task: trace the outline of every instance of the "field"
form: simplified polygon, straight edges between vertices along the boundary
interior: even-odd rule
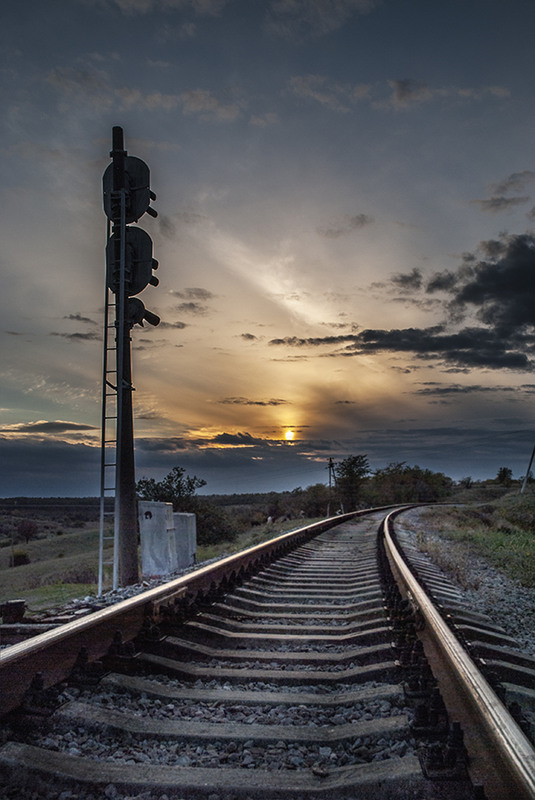
[[[530,487],[523,496],[516,490],[494,500],[451,507],[437,506],[426,511],[422,518],[430,532],[437,531],[443,537],[457,544],[448,563],[441,563],[448,571],[454,573],[461,584],[463,583],[463,564],[469,561],[472,554],[478,555],[512,579],[527,587],[535,587],[535,493]],[[436,551],[431,538],[423,535],[420,542],[421,549],[426,550],[435,560],[444,562],[445,555]]]
[[[24,599],[30,612],[62,605],[71,599],[97,593],[98,568],[98,509],[96,505],[75,509],[61,501],[48,507],[25,506],[22,500],[15,510],[0,506],[0,603],[15,599]],[[253,526],[237,534],[234,540],[197,548],[197,561],[200,562],[238,551],[271,538],[283,532],[308,524],[314,520],[298,519]],[[37,529],[37,536],[26,541],[18,541],[23,521],[32,523]],[[104,590],[111,587],[110,575],[106,575]],[[29,561],[12,567],[14,556],[17,561]]]
[[[29,612],[62,605],[74,598],[96,593],[98,562],[98,506],[95,502],[56,500],[48,500],[41,505],[21,498],[15,506],[0,503],[0,603],[14,599],[25,599]],[[456,543],[455,563],[448,566],[461,574],[463,560],[476,553],[525,586],[535,586],[535,490],[530,486],[525,494],[521,495],[517,486],[505,492],[501,487],[477,487],[457,493],[452,499],[456,505],[440,505],[429,507],[425,519],[430,531],[436,530]],[[196,559],[200,562],[237,551],[313,521],[309,519],[284,519],[268,525],[260,512],[248,506],[251,516],[257,524],[243,525],[244,507],[235,510],[240,519],[234,539],[198,548]],[[421,545],[433,555],[433,543],[423,535]]]

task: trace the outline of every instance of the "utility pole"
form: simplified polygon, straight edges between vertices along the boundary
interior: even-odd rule
[[[531,469],[535,455],[535,447],[534,445],[526,473],[522,484],[521,490],[521,494],[523,494],[525,490],[529,477]]]
[[[330,509],[332,493],[332,482],[336,487],[336,478],[334,469],[335,467],[332,457],[330,457],[328,465],[329,479],[329,500],[327,512],[327,516],[330,516]]]
[[[131,227],[145,212],[154,217],[158,214],[149,204],[156,197],[150,189],[150,175],[148,165],[139,158],[128,156],[124,146],[123,129],[117,125],[112,132],[111,163],[103,174],[103,192],[104,210],[108,219],[106,254],[106,291],[115,295],[115,370],[104,369],[104,397],[108,387],[116,392],[115,470],[114,553],[114,588],[134,584],[139,578],[137,546],[138,540],[133,426],[131,348],[131,331],[135,324],[143,325],[144,319],[154,326],[160,323],[159,317],[146,309],[140,299],[133,297],[149,284],[158,285],[158,279],[151,273],[159,264],[152,257],[152,240],[146,232],[136,227]],[[114,383],[109,379],[113,372],[116,378]],[[103,451],[105,448],[105,436],[103,432]],[[99,564],[99,576],[103,572]],[[101,510],[104,504],[101,496]],[[105,414],[103,409],[103,427]]]

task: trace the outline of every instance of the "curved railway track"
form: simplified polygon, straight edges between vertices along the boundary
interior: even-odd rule
[[[519,653],[501,630],[463,604],[455,589],[395,532],[394,515],[376,510],[334,518],[283,536],[0,652],[0,712],[3,716],[3,745],[0,749],[0,798],[56,799],[139,798],[146,800],[204,800],[341,798],[414,800],[535,799],[535,753],[530,742],[529,708],[533,698],[535,661]]]

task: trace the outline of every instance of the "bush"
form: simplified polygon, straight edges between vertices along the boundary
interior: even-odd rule
[[[193,512],[196,514],[197,536],[197,541],[199,545],[208,545],[215,544],[219,542],[228,542],[233,541],[236,537],[237,531],[229,515],[226,511],[210,502],[198,498]]]
[[[15,567],[31,563],[30,562],[30,557],[26,551],[19,550],[15,550],[12,555],[10,559],[10,567]]]

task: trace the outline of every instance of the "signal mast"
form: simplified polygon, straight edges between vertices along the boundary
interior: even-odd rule
[[[107,219],[105,317],[102,406],[100,524],[98,594],[102,592],[104,563],[113,563],[113,589],[138,582],[137,529],[132,395],[131,344],[131,329],[145,321],[154,326],[159,324],[161,318],[146,309],[142,301],[135,296],[150,284],[156,286],[160,283],[153,272],[159,265],[152,255],[153,245],[151,238],[144,230],[134,225],[145,213],[155,218],[158,214],[149,204],[157,198],[150,188],[150,171],[146,163],[137,157],[129,156],[124,148],[123,128],[115,125],[112,132],[111,162],[103,174],[103,204]],[[114,536],[105,536],[104,521],[107,492],[114,492]],[[107,539],[113,539],[113,560],[104,561],[104,548]],[[110,332],[114,332],[114,344],[109,344]]]

